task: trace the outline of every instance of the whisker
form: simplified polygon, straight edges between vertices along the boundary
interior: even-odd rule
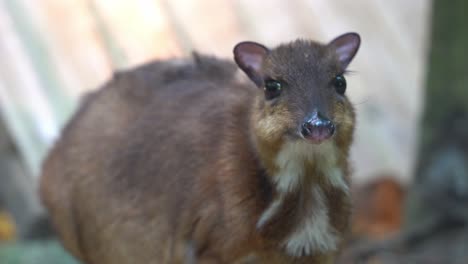
[[[361,105],[370,101],[370,98],[367,98],[359,102],[355,103],[352,104],[355,106]]]
[[[354,75],[360,73],[358,71],[350,70],[345,70],[343,74],[346,75]]]

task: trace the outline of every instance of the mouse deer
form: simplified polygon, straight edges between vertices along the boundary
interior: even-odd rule
[[[355,124],[354,108],[346,95],[346,70],[360,46],[360,36],[355,33],[346,33],[325,44],[309,40],[298,40],[270,49],[256,42],[241,42],[233,48],[235,62],[196,54],[191,59],[157,61],[117,74],[99,90],[87,96],[80,108],[66,127],[44,163],[40,189],[42,200],[50,213],[51,219],[66,249],[83,262],[89,264],[208,263],[332,263],[348,229],[350,212],[349,175],[349,152]]]

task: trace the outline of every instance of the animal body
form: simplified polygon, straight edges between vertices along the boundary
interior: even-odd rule
[[[42,199],[49,212],[53,223],[66,249],[83,262],[90,264],[190,263],[331,263],[347,230],[350,211],[348,155],[354,129],[355,117],[353,107],[345,95],[346,81],[343,74],[359,48],[360,38],[356,33],[346,33],[325,44],[307,40],[297,40],[271,49],[254,42],[243,42],[234,47],[234,62],[195,54],[192,59],[157,61],[117,74],[99,90],[87,96],[82,105],[65,129],[44,163],[40,189]]]

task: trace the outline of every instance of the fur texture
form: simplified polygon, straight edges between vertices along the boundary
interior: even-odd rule
[[[337,96],[330,84],[330,78],[343,72],[334,49],[326,45],[300,40],[271,50],[261,65],[262,74],[285,80],[289,84],[281,99],[266,102],[261,86],[257,87],[244,76],[239,76],[235,63],[195,54],[191,60],[154,62],[129,71],[117,73],[104,87],[86,98],[45,161],[40,189],[42,199],[65,246],[72,254],[87,264],[174,263],[330,263],[347,228],[350,208],[348,189],[349,179],[348,154],[354,128],[354,110],[345,96]],[[321,108],[337,125],[337,133],[327,143],[313,144],[298,136],[298,128],[312,108]]]

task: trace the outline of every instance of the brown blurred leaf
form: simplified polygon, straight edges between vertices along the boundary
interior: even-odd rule
[[[391,233],[398,231],[400,229],[402,220],[402,208],[405,195],[405,191],[401,184],[393,177],[380,177],[365,185],[356,188],[354,192],[355,206],[355,210],[353,218],[352,229],[354,235],[380,239]]]

